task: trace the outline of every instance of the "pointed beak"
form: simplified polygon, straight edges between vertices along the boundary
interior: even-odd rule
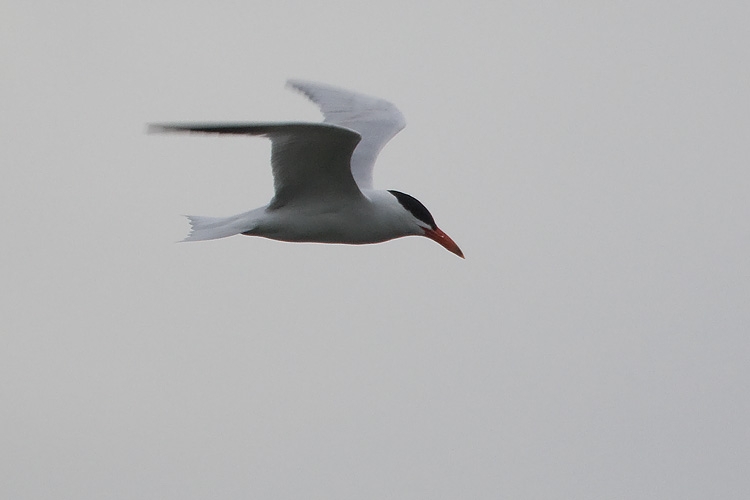
[[[424,231],[424,236],[425,236],[435,241],[449,251],[453,253],[462,258],[465,258],[462,252],[456,243],[446,234],[438,228],[433,229],[427,228]]]

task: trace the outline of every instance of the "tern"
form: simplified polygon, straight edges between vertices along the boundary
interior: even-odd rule
[[[303,94],[319,107],[324,117],[323,123],[284,122],[278,123],[162,123],[149,125],[149,132],[190,132],[263,136],[271,140],[271,161],[275,194],[267,205],[237,215],[224,217],[187,216],[192,229],[184,241],[210,240],[237,235],[258,236],[281,241],[353,244],[372,244],[412,235],[430,238],[463,259],[463,253],[455,242],[437,226],[433,217],[425,206],[415,198],[400,191],[373,189],[373,168],[380,149],[405,126],[404,116],[392,103],[382,99],[320,83],[292,79],[287,82],[287,86]]]

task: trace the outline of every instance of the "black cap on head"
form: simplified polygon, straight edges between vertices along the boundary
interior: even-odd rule
[[[425,206],[415,198],[407,194],[393,190],[389,190],[390,193],[396,197],[400,204],[416,218],[428,225],[431,229],[436,229],[437,227],[433,217]]]

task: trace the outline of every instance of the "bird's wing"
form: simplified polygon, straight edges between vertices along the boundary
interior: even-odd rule
[[[373,169],[375,161],[380,151],[390,139],[405,127],[406,122],[400,111],[391,103],[385,100],[323,84],[301,80],[292,79],[287,82],[288,86],[302,93],[319,106],[324,116],[324,122],[344,127],[358,132],[363,138],[352,155],[351,168],[354,178],[361,189],[373,189]]]
[[[154,124],[149,126],[149,132],[192,132],[226,134],[255,135],[268,137],[272,142],[272,165],[275,193],[270,208],[278,208],[285,205],[296,205],[322,202],[343,202],[361,199],[363,196],[352,175],[350,161],[352,154],[360,140],[358,133],[343,127],[320,123],[217,123],[213,124]]]

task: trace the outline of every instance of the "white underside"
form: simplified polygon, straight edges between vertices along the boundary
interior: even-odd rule
[[[326,202],[292,205],[271,209],[266,206],[228,217],[188,216],[192,231],[183,241],[199,241],[223,238],[243,233],[282,241],[359,244],[375,243],[410,235],[422,234],[411,215],[403,209],[394,196],[386,191],[366,191],[360,201],[339,205]]]

